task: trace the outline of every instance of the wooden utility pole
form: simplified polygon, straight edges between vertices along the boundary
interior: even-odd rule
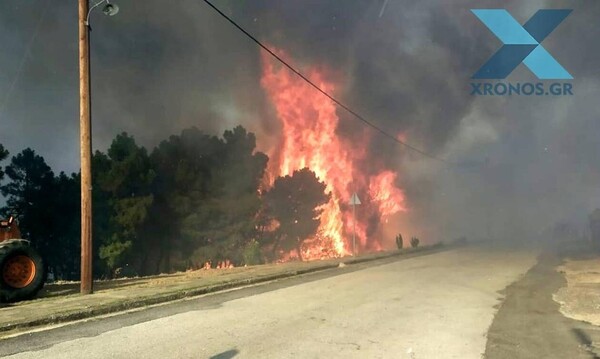
[[[90,83],[89,28],[86,23],[89,10],[89,5],[88,0],[79,0],[79,72],[80,94],[80,151],[81,173],[81,285],[80,290],[81,294],[91,294],[93,290],[92,273],[92,186],[91,163],[91,128]]]

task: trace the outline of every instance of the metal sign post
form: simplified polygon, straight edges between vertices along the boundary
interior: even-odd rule
[[[356,193],[353,193],[353,194],[350,200],[350,205],[352,205],[353,211],[353,256],[356,256],[356,205],[360,205],[362,203],[361,202]]]

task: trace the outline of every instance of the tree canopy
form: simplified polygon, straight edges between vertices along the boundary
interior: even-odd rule
[[[96,151],[92,156],[93,235],[94,275],[98,277],[112,277],[117,270],[126,275],[143,275],[202,267],[207,262],[230,261],[238,265],[263,263],[267,253],[296,249],[301,257],[301,242],[315,234],[319,224],[320,206],[329,200],[325,187],[309,169],[302,169],[289,176],[277,178],[272,188],[266,192],[263,181],[268,161],[267,155],[256,150],[256,136],[239,126],[224,132],[221,137],[207,134],[195,127],[183,130],[180,134],[171,136],[150,151],[136,142],[134,137],[126,133],[117,134],[106,152]],[[0,192],[6,199],[6,206],[0,210],[4,214],[15,213],[23,233],[41,252],[58,278],[75,279],[79,277],[80,227],[80,177],[78,173],[55,175],[41,156],[28,148],[14,156],[4,170],[0,167],[0,178],[6,173]],[[0,144],[0,162],[9,154]]]
[[[9,154],[9,152],[4,148],[2,144],[0,144],[0,162],[4,161],[7,158]],[[1,182],[4,176],[4,172],[1,166],[0,169],[0,180]]]
[[[63,213],[57,212],[60,201],[58,187],[65,184],[61,181],[63,174],[57,179],[42,157],[38,155],[32,149],[28,148],[13,157],[4,170],[8,181],[0,187],[0,192],[6,199],[6,205],[2,210],[2,216],[14,215],[18,220],[22,235],[31,240],[34,246],[36,246],[50,263],[59,263],[61,252],[60,220]]]
[[[292,172],[291,176],[280,177],[276,179],[272,188],[265,195],[265,202],[268,215],[275,220],[279,225],[276,231],[276,240],[273,248],[287,250],[296,249],[299,258],[302,259],[301,248],[303,241],[315,235],[320,223],[319,217],[322,211],[320,207],[328,202],[330,195],[325,193],[326,185],[318,180],[314,172],[306,168]]]

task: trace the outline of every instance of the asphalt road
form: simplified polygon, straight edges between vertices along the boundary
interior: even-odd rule
[[[194,358],[415,358],[481,358],[486,348],[486,335],[502,298],[499,292],[522,276],[536,261],[537,252],[498,250],[475,246],[402,260],[388,260],[336,269],[277,282],[189,300],[131,313],[75,324],[0,341],[0,356],[11,358]]]

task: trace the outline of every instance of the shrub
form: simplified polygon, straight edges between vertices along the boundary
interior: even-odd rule
[[[257,241],[253,240],[246,245],[243,250],[242,255],[243,261],[245,265],[256,265],[264,263],[263,257],[261,251],[260,245]]]
[[[419,246],[420,240],[416,237],[412,237],[410,241],[411,247],[413,248],[417,248]]]
[[[396,243],[397,247],[399,250],[403,248],[403,239],[401,234],[398,234],[396,237]]]

